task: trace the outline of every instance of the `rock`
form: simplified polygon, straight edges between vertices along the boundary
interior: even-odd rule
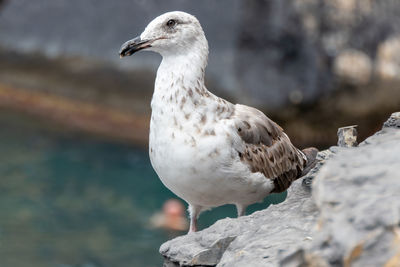
[[[173,266],[178,264],[182,265],[199,266],[197,265],[214,266],[220,261],[222,255],[230,244],[237,236],[235,233],[235,235],[219,236],[211,235],[211,238],[203,239],[200,240],[193,235],[187,235],[185,241],[178,238],[163,244],[160,248],[160,253],[166,256],[167,260],[166,262],[167,266]],[[201,242],[194,246],[192,245],[199,241]],[[176,245],[182,242],[183,246]],[[218,232],[214,232],[217,233],[222,232],[220,228]],[[189,238],[194,238],[193,242]]]
[[[394,112],[396,113],[392,113],[389,119],[384,123],[383,127],[390,128],[400,128],[400,112]]]
[[[400,118],[399,113],[393,113],[380,132],[370,137],[360,144],[358,148],[346,149],[337,152],[335,156],[329,159],[325,165],[320,171],[312,186],[314,202],[320,212],[317,226],[312,232],[313,240],[308,244],[281,261],[281,263],[289,263],[296,267],[305,264],[313,266],[400,266],[400,260],[400,201],[399,197],[400,187],[400,176],[398,172],[400,159],[400,131],[392,126],[400,124]]]
[[[311,190],[312,182],[315,177],[318,173],[320,169],[331,156],[338,151],[339,147],[331,147],[331,148],[319,152],[316,158],[317,159],[317,163],[315,167],[308,172],[302,179],[302,185],[308,189],[309,190]]]
[[[400,187],[399,165],[400,159],[400,131],[396,129],[385,128],[378,134],[373,136],[365,143],[360,144],[358,148],[342,150],[326,163],[319,173],[313,184],[313,198],[320,212],[318,220],[318,227],[312,233],[313,241],[296,252],[302,252],[310,258],[319,259],[328,266],[383,266],[392,260],[400,251],[400,201],[399,197]],[[306,264],[305,257],[301,260],[293,260],[297,265]]]
[[[357,146],[357,125],[353,125],[351,126],[343,127],[339,128],[337,133],[338,137],[338,146],[343,147],[352,147]]]
[[[360,51],[352,49],[353,50],[346,50],[342,52],[335,58],[333,68],[334,73],[340,81],[346,83],[354,85],[363,85],[368,84],[371,78],[372,68],[372,62],[370,58],[364,53]]]
[[[288,191],[288,197],[284,202],[246,216],[235,219],[228,218],[219,221],[205,230],[171,240],[161,246],[160,252],[165,258],[165,266],[316,266],[400,266],[400,176],[398,171],[400,166],[400,131],[397,126],[400,121],[399,113],[394,113],[381,131],[367,139],[357,147],[334,147],[318,153],[319,163],[305,177],[294,182]]]
[[[400,35],[396,35],[398,36],[393,36],[389,38],[383,42],[378,46],[376,58],[377,58],[376,72],[378,76],[382,79],[387,80],[400,80]]]

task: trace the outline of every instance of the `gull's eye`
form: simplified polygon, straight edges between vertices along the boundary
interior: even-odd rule
[[[167,21],[166,25],[171,28],[176,25],[176,21],[172,19],[171,19]]]

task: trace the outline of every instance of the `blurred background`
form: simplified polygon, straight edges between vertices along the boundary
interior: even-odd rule
[[[234,102],[257,106],[281,125],[298,147],[315,146],[322,149],[335,144],[337,127],[359,124],[359,141],[378,130],[389,115],[400,109],[400,2],[396,0],[227,0],[216,1],[149,0],[0,0],[0,266],[35,266],[80,267],[117,266],[160,266],[162,261],[157,249],[161,243],[186,231],[167,230],[159,221],[164,203],[174,196],[160,182],[151,167],[147,153],[148,130],[151,98],[156,70],[162,57],[148,52],[119,60],[118,51],[121,44],[138,35],[153,18],[167,11],[180,10],[191,13],[199,19],[208,39],[210,48],[209,65],[206,73],[207,85],[211,91]],[[226,216],[235,217],[234,207],[226,206],[205,213],[199,220],[202,228]],[[250,212],[284,200],[285,194],[273,196],[250,208]]]

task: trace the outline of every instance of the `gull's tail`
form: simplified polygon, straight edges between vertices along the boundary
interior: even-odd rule
[[[303,170],[301,176],[303,176],[309,172],[315,166],[317,162],[317,160],[316,158],[319,151],[314,147],[310,147],[302,150],[302,151],[306,157],[307,160],[306,165]]]

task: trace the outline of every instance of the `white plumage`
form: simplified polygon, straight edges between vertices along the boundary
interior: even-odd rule
[[[190,231],[196,231],[196,220],[202,210],[226,204],[235,204],[238,209],[238,216],[242,215],[248,205],[259,201],[272,192],[280,192],[286,189],[292,181],[298,178],[306,165],[307,159],[305,155],[291,144],[289,139],[279,126],[266,117],[263,113],[253,108],[241,105],[235,105],[210,93],[204,85],[204,75],[208,54],[208,44],[199,22],[194,16],[183,12],[168,12],[154,19],[139,37],[125,43],[121,48],[120,55],[125,56],[143,49],[158,52],[163,58],[157,72],[154,92],[151,104],[152,109],[149,150],[152,165],[164,185],[188,203],[191,217]]]

